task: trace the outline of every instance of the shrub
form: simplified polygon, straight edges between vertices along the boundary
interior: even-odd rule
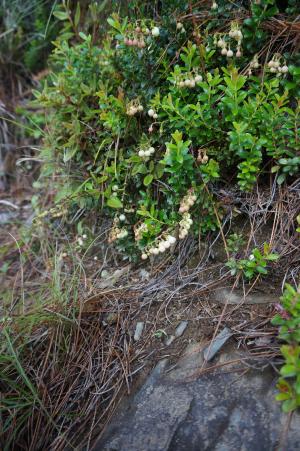
[[[278,382],[277,386],[279,393],[275,399],[283,402],[282,407],[285,412],[292,411],[300,407],[300,290],[294,289],[291,285],[287,284],[283,295],[281,299],[281,305],[277,306],[278,312],[272,320],[273,325],[279,326],[279,339],[286,343],[281,346],[281,352],[284,359],[284,364],[280,370],[281,377]]]
[[[187,2],[164,2],[159,17],[154,17],[150,2],[143,3],[135,20],[113,14],[108,19],[109,29],[98,46],[95,32],[80,31],[80,8],[73,17],[63,4],[55,15],[65,21],[62,38],[57,39],[51,61],[52,72],[42,91],[36,93],[37,103],[48,109],[47,134],[42,155],[45,161],[42,177],[55,175],[56,201],[66,204],[72,214],[78,208],[111,218],[112,224],[109,240],[117,245],[130,259],[141,254],[143,259],[162,253],[173,246],[176,240],[185,238],[189,232],[204,234],[218,229],[224,212],[214,193],[219,185],[237,183],[241,191],[251,191],[259,179],[262,183],[274,173],[279,184],[299,172],[299,104],[295,99],[299,70],[295,66],[296,58],[287,52],[281,54],[274,42],[268,53],[264,46],[269,36],[267,24],[278,11],[274,1],[263,1],[247,10],[243,3],[234,4],[221,1],[209,11],[196,6],[190,20],[180,22],[180,16],[190,9]],[[196,19],[201,12],[209,15],[210,20],[197,24]],[[239,8],[243,8],[247,19],[236,19]],[[137,6],[139,2],[129,2],[129,8]],[[291,2],[288,13],[295,14]],[[226,25],[219,30],[222,20]]]

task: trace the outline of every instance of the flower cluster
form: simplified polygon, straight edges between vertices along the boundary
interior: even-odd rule
[[[239,59],[242,55],[241,48],[242,38],[243,40],[243,35],[241,31],[236,24],[233,24],[231,29],[228,34],[229,38],[230,38],[237,42],[236,52],[235,56]],[[226,39],[226,35],[224,35],[223,38],[221,36],[217,42],[217,48],[218,46],[221,50],[221,54],[226,57],[231,58],[234,56],[234,53],[227,41]],[[227,47],[228,44],[228,49]]]
[[[280,76],[282,74],[286,74],[288,71],[288,66],[284,63],[286,62],[281,63],[281,55],[277,54],[275,55],[274,55],[272,59],[268,62],[268,66],[270,70],[270,72],[275,73],[277,73],[277,76]]]
[[[176,81],[176,85],[181,88],[189,87],[192,88],[196,86],[196,83],[202,82],[203,78],[201,75],[197,74],[194,76],[193,74],[184,80],[178,80]]]
[[[177,22],[176,27],[177,30],[181,32],[179,33],[185,33],[186,30],[185,29],[182,23],[181,22]]]
[[[118,196],[118,192],[119,188],[118,185],[113,185],[112,188],[112,195],[113,197],[117,197]]]
[[[124,44],[128,46],[136,47],[141,48],[145,48],[146,46],[146,44],[143,38],[140,39],[136,38],[132,39],[124,38]]]
[[[154,109],[149,109],[148,111],[148,115],[154,119],[157,119],[158,118],[158,114],[156,113]]]
[[[85,240],[87,239],[87,235],[85,234],[81,235],[83,236],[78,236],[77,241],[77,242],[80,247],[82,247],[84,243],[84,239]]]
[[[117,240],[125,238],[128,236],[128,231],[124,226],[120,225],[120,223],[124,223],[126,221],[126,217],[123,213],[118,216],[115,216],[112,227],[111,228],[108,239],[108,242],[111,243]]]
[[[126,111],[127,115],[132,116],[133,116],[138,113],[143,111],[144,108],[143,107],[139,102],[138,100],[133,100],[128,106]]]
[[[206,152],[205,148],[204,150],[202,149],[198,149],[197,163],[202,164],[206,164],[208,162],[209,158],[206,153]]]
[[[128,236],[128,232],[126,228],[122,227],[120,227],[116,224],[114,224],[110,231],[108,239],[108,242],[111,243],[119,239],[122,239],[127,237]]]
[[[155,150],[155,148],[153,147],[149,147],[148,149],[144,150],[139,150],[138,155],[141,157],[149,157],[154,154]]]
[[[144,223],[142,223],[137,226],[134,227],[134,231],[135,241],[140,241],[143,237],[143,233],[146,233],[148,230],[148,228],[146,224]]]
[[[176,243],[176,239],[174,235],[169,235],[166,237],[157,239],[153,245],[144,250],[143,254],[142,255],[142,259],[145,260],[151,255],[157,255],[161,253],[163,253],[173,245]]]
[[[252,70],[254,69],[258,69],[260,66],[258,59],[258,55],[257,57],[256,53],[251,61],[249,66],[248,75],[251,75],[252,74]]]
[[[189,211],[189,210],[194,204],[197,199],[197,197],[194,193],[193,189],[190,189],[187,195],[182,198],[179,209],[179,213],[183,214]]]
[[[188,234],[190,228],[193,223],[193,221],[191,218],[191,217],[190,213],[186,212],[185,212],[182,219],[179,223],[179,239],[184,239]]]
[[[147,28],[139,26],[136,26],[133,32],[132,33],[128,32],[128,35],[132,35],[129,37],[124,36],[124,44],[128,46],[136,47],[141,48],[145,48],[146,46],[145,39],[145,35],[149,35],[151,31]]]
[[[240,29],[236,28],[232,28],[229,32],[228,35],[232,38],[236,40],[237,42],[241,44],[242,38],[243,40],[243,35]]]
[[[127,36],[124,37],[124,45],[129,46],[136,47],[141,49],[146,47],[145,36],[150,35],[150,34],[154,37],[158,37],[160,34],[160,30],[159,28],[155,26],[150,30],[146,27],[136,26],[134,30],[132,32],[128,31],[127,32]]]

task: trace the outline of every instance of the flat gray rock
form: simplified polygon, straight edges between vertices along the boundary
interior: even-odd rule
[[[298,413],[293,416],[289,432],[282,448],[278,448],[279,441],[286,424],[286,415],[282,414],[279,405],[274,400],[276,377],[272,370],[249,370],[246,375],[235,371],[232,365],[221,366],[214,372],[207,372],[199,376],[199,372],[203,359],[199,345],[193,345],[174,368],[169,368],[166,360],[160,362],[141,389],[136,395],[129,398],[112,421],[102,438],[94,449],[98,451],[237,451],[270,451],[274,450],[295,451],[300,449],[300,419]],[[221,351],[223,363],[237,357],[234,347],[229,348],[229,352]],[[197,361],[198,368],[194,368]]]
[[[245,297],[243,291],[238,289],[232,290],[225,288],[217,289],[212,292],[211,296],[211,300],[217,302],[224,304],[236,305],[243,304],[248,304],[252,305],[257,304],[268,304],[277,303],[279,298],[278,293],[274,293],[270,292],[269,294],[252,291]]]

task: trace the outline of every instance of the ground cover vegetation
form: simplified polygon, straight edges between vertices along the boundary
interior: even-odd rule
[[[42,29],[53,21],[53,50],[48,61],[48,73],[41,81],[28,110],[28,136],[41,134],[42,143],[38,156],[41,166],[32,201],[35,213],[31,228],[20,235],[15,252],[20,254],[22,271],[36,261],[33,273],[49,274],[41,290],[32,287],[25,292],[22,284],[15,301],[7,295],[2,323],[2,389],[6,394],[1,402],[1,417],[7,449],[14,446],[48,446],[54,442],[57,450],[87,440],[84,430],[88,430],[88,442],[105,423],[107,415],[123,382],[128,383],[129,366],[125,371],[118,353],[125,353],[128,365],[135,360],[120,329],[116,332],[111,321],[101,331],[79,301],[93,296],[95,287],[87,289],[89,277],[85,274],[101,259],[99,249],[107,253],[107,243],[118,266],[128,264],[176,269],[176,274],[170,283],[170,269],[160,279],[161,289],[176,286],[179,268],[186,264],[203,242],[208,243],[208,260],[213,252],[215,241],[221,242],[225,256],[218,270],[219,280],[231,280],[247,292],[264,277],[272,276],[288,282],[273,322],[280,330],[282,365],[278,397],[287,413],[300,406],[299,333],[299,234],[297,230],[300,185],[299,102],[300,71],[299,38],[300,28],[296,0],[281,2],[273,0],[228,2],[224,0],[198,2],[168,1],[160,2],[56,2],[41,10]],[[36,41],[30,40],[22,57],[31,71],[38,59]],[[136,311],[136,293],[132,305],[126,300],[118,312],[127,324]],[[108,311],[122,293],[102,295]],[[74,370],[84,352],[88,357],[88,369]],[[59,373],[67,354],[72,378]],[[158,282],[153,282],[144,293],[157,293]],[[182,286],[193,280],[197,271],[190,271]],[[50,391],[59,386],[52,404]],[[38,433],[39,427],[47,427],[43,438]],[[41,357],[33,365],[32,358],[38,351]],[[93,271],[93,278],[102,273],[103,267]],[[103,383],[97,385],[95,370]],[[33,309],[24,308],[29,299]],[[79,417],[82,428],[76,429]]]

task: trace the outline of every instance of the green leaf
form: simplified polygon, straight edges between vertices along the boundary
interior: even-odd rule
[[[108,179],[108,176],[104,175],[103,176],[98,178],[98,179],[95,180],[100,184],[104,182]]]
[[[79,23],[80,19],[80,14],[81,16],[80,9],[80,2],[78,1],[77,3],[75,15],[74,20],[75,27],[77,27]]]
[[[276,395],[275,399],[278,401],[282,401],[286,400],[290,398],[290,394],[288,393],[280,393]]]
[[[282,405],[282,410],[286,413],[290,412],[296,409],[297,408],[297,404],[295,399],[289,399],[285,401],[284,401]]]
[[[76,153],[78,149],[77,147],[70,147],[72,148],[67,148],[65,149],[63,159],[64,163],[65,163],[72,159]]]
[[[107,201],[107,205],[112,208],[118,209],[123,207],[123,205],[120,199],[116,197],[110,197]]]
[[[119,21],[110,17],[110,18],[107,19],[107,21],[109,24],[111,26],[117,30],[117,31],[121,32],[122,30],[122,29],[121,25]]]
[[[148,174],[147,177],[146,175],[143,182],[145,186],[146,186],[150,185],[153,180],[153,176],[152,174]]]
[[[69,18],[69,16],[67,12],[63,11],[54,11],[53,14],[57,19],[62,20],[68,20]]]
[[[296,369],[294,365],[290,364],[287,364],[283,366],[280,371],[281,375],[287,377],[292,377],[296,375]]]
[[[285,181],[286,175],[284,174],[282,174],[278,176],[277,180],[277,184],[280,185]]]
[[[157,179],[159,179],[163,176],[165,167],[163,164],[158,163],[155,168],[155,174]]]
[[[267,270],[261,266],[257,266],[256,268],[257,272],[258,272],[265,275],[267,274]]]
[[[142,164],[137,164],[133,166],[132,173],[132,175],[135,175],[139,173],[142,174],[146,174],[147,172],[147,168],[145,164],[141,163]]]
[[[87,41],[89,38],[85,33],[81,32],[79,32],[79,36],[84,40]]]
[[[139,214],[141,216],[147,217],[151,217],[150,213],[146,210],[140,209],[141,210],[137,210],[137,214]]]
[[[276,165],[271,168],[271,173],[275,173],[278,172],[279,168],[280,170],[280,166]]]
[[[277,261],[279,259],[279,255],[277,254],[269,254],[266,258],[270,261]]]

